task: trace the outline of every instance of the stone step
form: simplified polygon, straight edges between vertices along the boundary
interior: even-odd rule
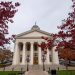
[[[47,75],[49,74],[45,71],[37,70],[31,70],[33,71],[29,71],[24,74],[26,75]]]
[[[36,65],[32,65],[34,66],[30,66],[29,69],[32,70],[42,70],[42,66]]]

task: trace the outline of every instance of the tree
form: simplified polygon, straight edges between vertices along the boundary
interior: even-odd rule
[[[7,49],[3,50],[0,50],[0,61],[3,65],[4,61],[10,61],[10,60],[12,57],[12,52],[9,50],[5,50]]]
[[[71,48],[64,48],[66,49],[59,50],[59,54],[60,58],[61,58],[68,61],[68,65],[70,65],[70,61],[73,60],[75,60],[75,51],[70,49]]]
[[[4,51],[0,51],[0,61],[3,65],[3,63],[6,58],[6,57],[3,52]]]
[[[9,34],[8,31],[8,22],[14,23],[13,22],[13,20],[12,19],[17,11],[16,8],[17,7],[20,5],[17,1],[14,5],[12,2],[2,2],[4,1],[0,2],[0,47],[2,48],[6,47],[3,45],[8,44],[10,43],[10,39],[12,38],[7,38],[6,35]]]
[[[61,30],[57,33],[59,34],[52,34],[53,36],[53,40],[51,40],[48,38],[43,37],[43,39],[47,40],[47,43],[45,47],[47,48],[50,47],[51,48],[56,45],[57,46],[56,49],[59,53],[59,57],[69,61],[70,63],[70,60],[75,60],[74,58],[75,54],[75,50],[74,52],[75,48],[75,0],[72,0],[73,3],[72,8],[73,10],[70,14],[69,12],[69,16],[66,20],[64,19],[61,26],[57,26],[59,27],[57,28]],[[54,42],[56,41],[57,43],[55,45]],[[57,40],[58,37],[58,40],[57,42],[56,40]],[[42,45],[41,46],[42,48]]]
[[[44,42],[39,45],[38,43],[38,46],[41,47],[42,55],[43,67],[43,72],[45,69],[44,63],[45,61],[45,56],[47,53],[47,49],[51,50],[55,45],[54,42],[56,38],[56,34],[51,34],[51,37],[53,38],[50,38],[42,36],[41,38],[45,40],[46,42],[44,44]]]
[[[40,46],[41,48],[44,52],[45,55],[47,53],[47,49],[51,49],[50,50],[55,46],[54,43],[54,42],[56,38],[56,34],[51,34],[51,37],[53,38],[50,38],[42,36],[41,38],[45,40],[46,42],[47,43],[42,43],[39,45],[38,43],[39,48]]]
[[[69,12],[69,17],[65,20],[63,20],[63,22],[61,26],[57,26],[59,27],[57,28],[61,30],[58,32],[58,37],[62,39],[61,40],[59,44],[58,45],[60,44],[60,46],[64,46],[64,48],[67,48],[68,47],[73,50],[75,49],[75,0],[72,0],[73,3],[72,8],[73,10],[70,14]]]
[[[70,64],[70,60],[75,60],[74,58],[75,56],[75,0],[72,0],[73,3],[72,7],[73,11],[67,15],[69,15],[69,17],[68,18],[63,20],[62,23],[62,25],[57,27],[59,28],[57,29],[61,29],[60,30],[57,35],[60,40],[57,46],[57,50],[61,52],[60,53],[59,56],[64,59],[68,61],[69,61],[69,65]]]

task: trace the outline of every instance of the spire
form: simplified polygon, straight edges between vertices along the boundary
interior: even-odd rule
[[[35,20],[35,24],[36,26],[36,22]]]
[[[36,21],[34,26],[33,24],[33,28],[32,26],[31,30],[40,30],[39,26],[36,25]]]

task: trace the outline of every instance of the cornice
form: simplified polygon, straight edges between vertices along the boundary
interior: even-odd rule
[[[19,37],[30,33],[37,31],[35,32],[39,32],[46,35],[51,36],[51,33],[41,30],[31,30],[24,32],[20,34],[16,35],[16,38],[21,38]]]

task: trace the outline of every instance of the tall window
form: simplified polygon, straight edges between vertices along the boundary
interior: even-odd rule
[[[31,45],[29,41],[28,43],[27,41],[26,46],[27,51],[30,51]]]
[[[22,51],[23,49],[23,43],[21,42],[17,45],[19,46],[19,50]]]
[[[38,50],[38,46],[37,42],[35,42],[33,48],[34,46],[34,51],[37,51]]]

